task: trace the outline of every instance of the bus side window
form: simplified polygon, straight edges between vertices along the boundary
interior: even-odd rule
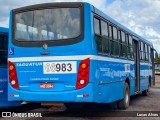
[[[126,40],[127,52],[127,58],[130,58],[130,54],[129,43],[129,36],[130,35],[126,34]]]
[[[125,34],[122,30],[121,33],[121,49],[120,56],[125,57],[127,57],[127,50],[126,43]]]
[[[129,36],[130,35],[126,34],[126,44],[128,47],[129,40]]]
[[[121,56],[121,45],[122,47],[121,40],[121,32],[122,31],[118,30],[118,36],[119,48],[119,56]]]
[[[121,32],[122,31],[118,30],[118,39],[119,43],[121,39]]]
[[[111,51],[108,50],[110,49],[108,35],[108,25],[106,21],[105,23],[102,19],[101,22],[101,29],[102,43],[102,52],[107,54]]]
[[[100,20],[96,18],[94,18],[94,26],[95,34],[100,35]]]
[[[113,27],[113,33],[114,47],[114,54],[113,52],[114,55],[119,56],[119,43],[118,36],[118,32],[116,27]]]
[[[150,46],[148,46],[148,50],[149,58],[149,63],[151,63],[151,50]]]
[[[102,39],[100,35],[101,31],[100,33],[100,20],[96,18],[94,18],[94,26],[95,38],[97,46],[97,48],[98,52],[102,52]]]
[[[141,58],[142,62],[144,59],[144,55],[143,51],[144,47],[143,46],[143,42],[140,43],[140,50]]]
[[[146,43],[145,46],[145,60],[148,61],[148,48]]]
[[[110,46],[111,50],[110,48],[110,54],[113,55],[114,53],[114,47],[113,34],[113,28],[110,24],[109,27],[109,36],[110,42]]]
[[[108,24],[102,20],[101,21],[101,35],[104,37],[108,37]]]
[[[3,46],[4,51],[6,51],[6,56],[8,53],[8,35],[4,35],[3,44],[4,48]]]
[[[145,49],[146,51],[145,47],[145,43],[143,43],[143,53],[144,57],[143,60],[146,61],[146,52]]]
[[[142,60],[145,61],[145,43],[141,42],[142,44]]]
[[[128,35],[128,58],[133,59],[134,58],[133,55],[134,57],[133,46],[132,36],[130,35]]]
[[[139,44],[139,48],[140,60],[142,60],[142,56],[141,49],[141,41]]]
[[[8,35],[0,34],[0,67],[6,67],[7,63],[7,55],[8,51],[7,53],[8,47]]]
[[[112,30],[112,26],[109,25],[109,38],[112,39],[113,34]]]

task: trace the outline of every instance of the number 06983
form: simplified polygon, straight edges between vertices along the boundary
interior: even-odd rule
[[[43,62],[43,73],[46,74],[66,74],[73,73],[77,73],[77,62],[75,61],[65,61],[63,62]]]

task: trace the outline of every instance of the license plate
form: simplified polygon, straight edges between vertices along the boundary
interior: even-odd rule
[[[46,74],[64,74],[77,73],[77,62],[75,61],[66,61],[62,62],[43,62],[43,73]]]
[[[41,83],[40,86],[40,88],[53,88],[53,83]]]

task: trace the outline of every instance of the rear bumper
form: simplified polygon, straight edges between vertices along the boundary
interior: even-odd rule
[[[83,89],[69,91],[59,92],[33,92],[27,91],[17,90],[13,88],[9,85],[8,86],[9,91],[8,94],[8,100],[11,101],[24,101],[33,102],[31,101],[38,102],[45,102],[43,101],[48,102],[93,102],[93,84],[91,83],[89,83],[86,87],[82,88]]]

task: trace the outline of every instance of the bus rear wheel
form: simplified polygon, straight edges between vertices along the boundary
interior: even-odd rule
[[[128,83],[125,83],[124,90],[124,98],[123,99],[118,101],[117,104],[118,108],[121,109],[127,109],[129,107],[130,99],[130,89]]]

